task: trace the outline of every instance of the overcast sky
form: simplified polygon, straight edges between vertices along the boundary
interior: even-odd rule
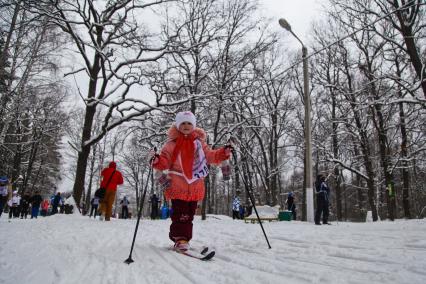
[[[322,5],[329,0],[258,0],[260,5],[261,14],[270,19],[271,23],[268,23],[272,30],[282,32],[283,38],[285,40],[285,44],[293,48],[300,48],[300,43],[289,35],[288,32],[281,28],[278,23],[279,18],[285,18],[290,24],[294,33],[308,46],[309,39],[307,35],[312,21],[321,18]],[[72,181],[66,177],[59,187],[59,191],[70,191],[72,188]],[[69,78],[71,85],[75,84],[74,80],[84,82],[86,81],[79,76],[86,78],[84,73],[78,73],[75,78]],[[75,104],[81,104],[81,101],[76,94],[75,99],[70,100],[70,109]],[[87,92],[85,82],[79,86],[79,88],[84,96]],[[67,143],[64,140],[66,148]]]
[[[308,41],[307,34],[310,28],[310,24],[313,20],[317,20],[322,17],[323,5],[329,1],[326,0],[259,0],[260,6],[262,4],[265,16],[271,17],[272,27],[276,27],[276,30],[282,30],[283,34],[287,32],[279,26],[278,21],[279,18],[285,18],[290,24],[294,33],[307,45]],[[295,47],[299,46],[298,42],[294,40]]]

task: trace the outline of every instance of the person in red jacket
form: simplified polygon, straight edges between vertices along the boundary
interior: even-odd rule
[[[115,200],[116,193],[117,189],[117,186],[123,184],[123,178],[121,172],[116,169],[116,163],[113,161],[109,163],[109,167],[105,168],[101,173],[102,179],[101,183],[101,187],[105,188],[106,192],[104,197],[101,202],[100,211],[105,217],[105,221],[109,221],[112,214],[112,206]]]
[[[208,174],[208,169],[207,164],[219,164],[223,161],[229,159],[231,152],[230,147],[225,147],[215,150],[210,149],[205,142],[206,136],[204,130],[196,127],[196,118],[192,112],[187,111],[177,113],[174,125],[168,130],[168,140],[161,150],[160,154],[154,154],[152,162],[153,168],[159,171],[167,171],[170,184],[164,193],[167,200],[171,200],[172,204],[172,212],[171,216],[172,222],[169,233],[169,238],[175,243],[174,248],[180,250],[185,250],[189,249],[189,242],[192,237],[193,226],[192,222],[197,208],[197,202],[203,200],[205,194],[204,179]]]

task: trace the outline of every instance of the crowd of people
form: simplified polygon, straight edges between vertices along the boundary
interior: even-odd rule
[[[72,212],[72,205],[66,205],[59,191],[57,194],[48,198],[43,198],[39,191],[36,191],[32,194],[25,192],[21,195],[17,190],[13,190],[12,184],[6,176],[0,176],[0,218],[5,210],[8,212],[8,218],[11,219],[16,218],[27,219],[29,215],[31,219],[41,216],[45,217],[59,213],[69,213],[70,209]]]
[[[231,157],[232,145],[227,145],[219,149],[213,150],[209,148],[205,141],[205,131],[196,127],[196,118],[192,112],[187,111],[178,113],[172,126],[168,132],[168,140],[159,153],[152,152],[149,158],[152,168],[158,172],[157,176],[162,177],[161,183],[165,199],[162,207],[160,209],[161,199],[156,194],[152,194],[149,199],[151,215],[151,219],[171,217],[172,222],[170,227],[169,236],[170,240],[174,242],[177,249],[187,249],[192,236],[192,221],[205,194],[204,179],[208,174],[208,164],[224,164]],[[30,214],[32,218],[57,214],[66,211],[60,191],[50,198],[42,198],[39,191],[34,192],[31,197],[28,191],[21,196],[17,191],[11,191],[12,187],[7,177],[2,176],[0,180],[0,216],[6,208],[9,214],[9,218],[26,218]],[[112,208],[117,195],[117,187],[123,184],[123,176],[117,168],[116,162],[111,161],[108,166],[102,170],[100,186],[91,200],[89,217],[98,217],[102,221],[110,221],[112,216]],[[318,175],[315,189],[317,204],[315,219],[315,224],[328,224],[330,190],[327,185],[325,176]],[[232,219],[242,219],[251,214],[251,206],[242,204],[240,197],[241,191],[237,191],[232,201]],[[296,221],[296,207],[295,196],[294,192],[288,192],[286,201],[287,210],[291,211],[292,217]],[[125,196],[120,200],[121,212],[121,218],[126,219],[131,217],[129,210],[129,199]]]
[[[31,195],[27,192],[22,195],[16,191],[12,191],[9,183],[7,177],[2,176],[0,179],[0,218],[5,210],[8,212],[8,219],[16,218],[27,219],[29,215],[31,218],[44,217],[68,211],[60,192],[49,198],[43,198],[38,191]],[[323,175],[318,175],[315,190],[317,204],[315,214],[315,225],[327,224],[328,224],[329,210],[329,198],[330,190]],[[115,190],[113,197],[109,197],[105,200],[95,196],[91,199],[90,205],[91,205],[89,217],[95,217],[100,216],[100,220],[104,220],[109,221],[112,213],[112,204],[115,199]],[[165,199],[163,203],[161,200],[154,192],[149,199],[150,211],[150,217],[152,220],[159,219],[166,219],[173,215],[173,209]],[[232,215],[233,219],[243,219],[251,214],[252,210],[252,206],[248,205],[243,205],[240,198],[241,192],[237,190],[232,202]],[[293,221],[297,219],[295,196],[294,192],[287,193],[286,208],[291,213]],[[120,201],[121,213],[118,217],[124,219],[132,218],[129,209],[130,201],[126,195]],[[110,187],[106,184],[108,190],[114,187],[116,191],[118,185],[123,183],[121,173],[116,170],[116,164],[111,161],[110,166],[114,169],[111,174],[119,173],[118,177],[115,181],[115,184]],[[108,180],[111,175],[105,174]]]

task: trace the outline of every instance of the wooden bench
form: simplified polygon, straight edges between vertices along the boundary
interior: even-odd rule
[[[271,222],[273,221],[277,221],[279,220],[278,217],[260,217],[258,218],[262,221],[267,221]],[[248,222],[255,224],[254,223],[258,222],[258,221],[257,217],[245,217],[244,220],[245,223],[249,223]]]

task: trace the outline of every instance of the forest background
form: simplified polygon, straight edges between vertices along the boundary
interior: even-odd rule
[[[1,0],[0,5],[0,172],[11,178],[14,188],[22,193],[40,190],[45,196],[67,189],[83,209],[88,207],[92,196],[99,183],[100,170],[111,160],[116,160],[126,179],[121,194],[128,194],[136,207],[148,180],[148,152],[166,142],[166,133],[178,111],[190,110],[196,114],[198,125],[206,130],[211,148],[219,147],[233,139],[237,155],[231,181],[224,182],[218,169],[212,166],[206,183],[207,193],[201,208],[202,214],[230,214],[231,199],[237,190],[242,190],[244,202],[248,204],[247,189],[252,191],[257,203],[283,207],[287,192],[295,191],[302,221],[306,219],[304,165],[304,110],[302,54],[296,38],[278,26],[278,20],[264,17],[262,1],[242,0],[189,1],[89,0]],[[332,215],[339,220],[361,221],[370,210],[374,220],[424,217],[426,202],[426,86],[425,1],[351,0],[323,1],[321,14],[302,38],[309,52],[309,76],[312,122],[313,164],[314,175],[325,173],[332,190]],[[71,188],[57,188],[66,179],[72,180]],[[157,192],[155,184],[150,182],[149,193]]]

